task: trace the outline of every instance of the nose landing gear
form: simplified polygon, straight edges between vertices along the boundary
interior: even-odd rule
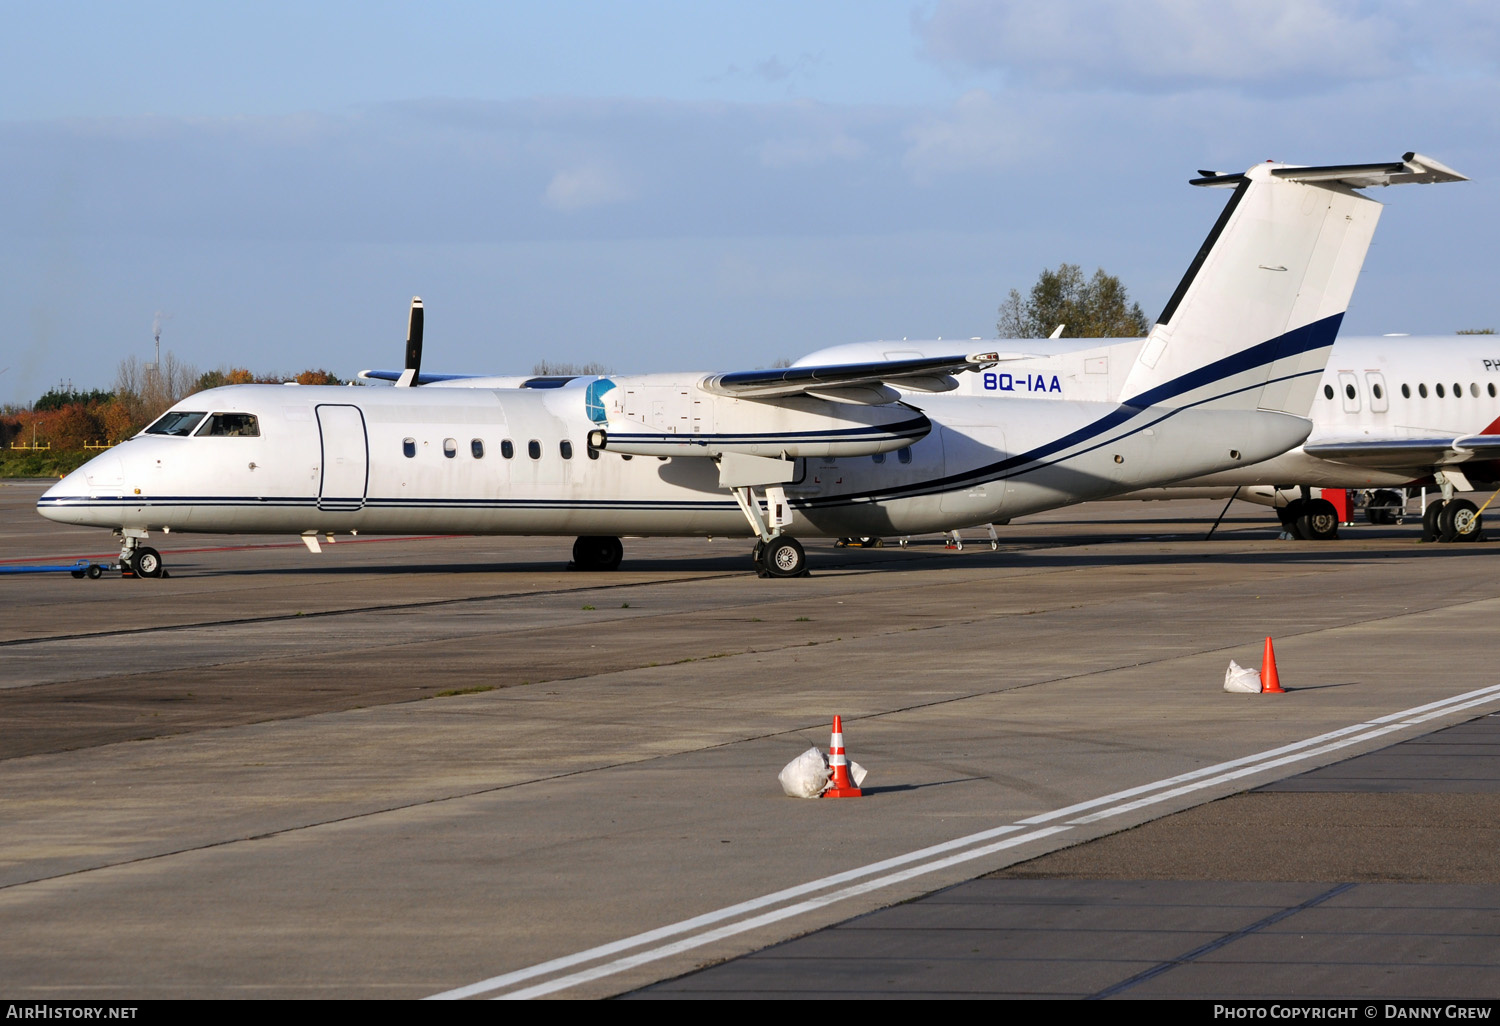
[[[168,576],[159,552],[153,548],[139,543],[147,536],[144,531],[129,529],[120,532],[122,543],[119,559],[119,568],[123,576],[132,576],[142,578],[162,578]]]

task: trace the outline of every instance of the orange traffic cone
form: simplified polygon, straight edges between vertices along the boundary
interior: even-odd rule
[[[854,785],[850,777],[847,757],[845,752],[842,729],[841,716],[834,715],[829,757],[831,776],[830,786],[822,792],[822,797],[832,797],[837,798],[862,796],[862,791]]]
[[[1261,673],[1262,685],[1261,693],[1270,693],[1281,694],[1286,692],[1280,687],[1272,640],[1268,635],[1266,639]]]

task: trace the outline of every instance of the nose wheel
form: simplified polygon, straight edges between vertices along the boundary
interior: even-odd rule
[[[160,578],[165,576],[164,564],[158,551],[148,546],[144,546],[135,548],[128,562],[131,569],[137,577],[148,578]]]
[[[577,539],[573,547],[573,568],[588,571],[611,571],[617,569],[623,559],[623,545],[619,538],[604,536],[584,536]]]

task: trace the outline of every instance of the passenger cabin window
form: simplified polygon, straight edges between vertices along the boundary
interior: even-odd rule
[[[257,416],[241,413],[216,413],[211,415],[196,434],[201,437],[259,437]]]
[[[1409,385],[1402,383],[1401,389],[1403,397],[1408,399],[1411,397],[1411,393]]]
[[[414,458],[416,454],[416,443],[414,438],[408,437],[403,439],[402,448],[404,456],[408,458]]]
[[[528,454],[531,459],[538,460],[541,458],[542,450],[540,442],[534,439],[528,442]]]
[[[484,456],[484,442],[480,439],[476,438],[471,440],[471,453],[474,459],[482,459]]]
[[[146,434],[181,436],[189,435],[204,417],[205,412],[170,411],[159,418],[144,430]]]
[[[1438,383],[1435,387],[1437,398],[1444,398],[1446,394],[1444,386],[1442,383]]]
[[[1423,398],[1427,398],[1428,394],[1427,386],[1423,383],[1419,383],[1418,390],[1419,397]]]
[[[560,455],[565,460],[571,460],[573,456],[573,448],[571,442],[565,439],[560,441],[559,446]]]
[[[1331,384],[1325,384],[1323,391],[1324,391],[1325,398],[1330,400],[1334,398],[1335,392]]]
[[[1471,382],[1470,391],[1472,397],[1479,397],[1479,389],[1477,383]]]
[[[912,460],[912,452],[910,446],[906,446],[897,450],[898,461],[903,464],[909,464]]]
[[[887,455],[883,452],[873,454],[872,459],[875,464],[883,464]]]
[[[1351,372],[1338,372],[1338,378],[1343,396],[1342,407],[1345,412],[1356,413],[1360,411],[1360,404],[1355,374]]]
[[[1493,383],[1488,383],[1488,395],[1493,398],[1497,396],[1497,386]]]
[[[501,454],[504,459],[509,460],[514,457],[514,447],[513,442],[509,439],[503,439],[501,445]]]
[[[444,454],[446,458],[452,459],[456,457],[457,445],[456,440],[452,438],[445,438],[443,446]]]
[[[589,460],[598,460],[600,457],[600,451],[591,445],[586,446],[586,448]]]

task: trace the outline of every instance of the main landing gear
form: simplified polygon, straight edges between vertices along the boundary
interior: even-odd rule
[[[1277,507],[1276,513],[1285,531],[1300,540],[1332,540],[1338,537],[1339,516],[1336,507],[1325,499],[1300,498],[1283,507]]]
[[[753,486],[732,486],[731,491],[757,538],[752,556],[759,578],[788,578],[809,576],[804,549],[797,540],[782,533],[784,526],[791,520],[784,492],[780,487],[772,486],[765,487],[769,518],[763,517],[760,502],[754,494]]]
[[[1423,537],[1425,541],[1437,541],[1446,543],[1479,541],[1482,530],[1482,517],[1474,503],[1465,499],[1438,499],[1429,503],[1423,515]]]
[[[612,571],[618,568],[623,558],[623,546],[619,537],[607,536],[581,536],[575,541],[572,552],[573,558],[570,568],[587,571]]]
[[[757,542],[753,552],[753,559],[757,568],[758,576],[783,578],[808,576],[804,549],[796,539],[785,535],[778,535],[768,540]]]

